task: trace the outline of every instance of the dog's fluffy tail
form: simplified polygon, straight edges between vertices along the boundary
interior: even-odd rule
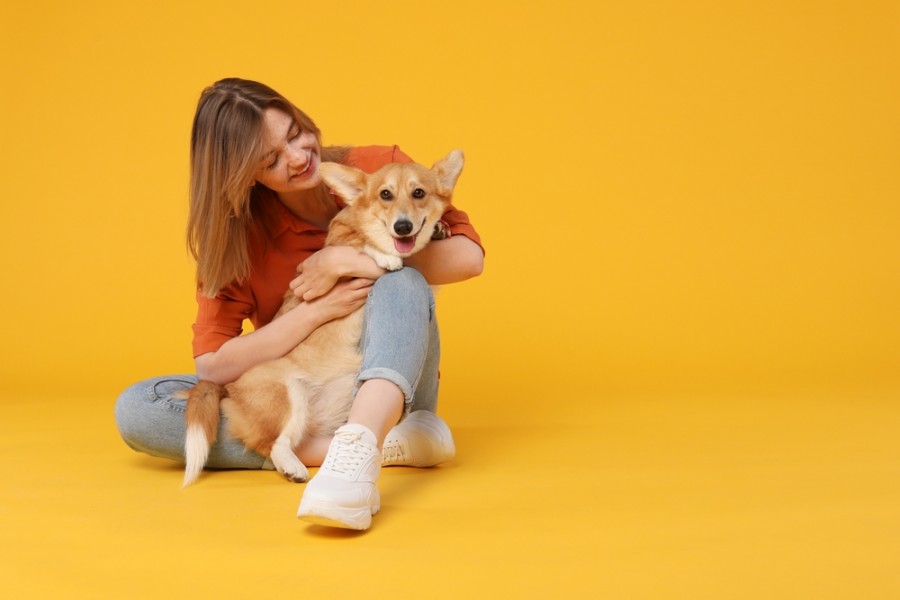
[[[202,471],[208,457],[210,446],[215,442],[220,416],[220,402],[225,393],[224,387],[208,381],[200,381],[189,393],[187,398],[185,455],[186,463],[183,487],[187,487],[197,479]]]

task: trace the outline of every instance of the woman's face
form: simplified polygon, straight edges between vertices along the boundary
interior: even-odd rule
[[[305,130],[288,114],[278,109],[270,108],[265,110],[262,136],[264,155],[260,163],[254,179],[279,194],[308,190],[317,187],[322,181],[319,173],[320,155],[320,147],[314,132]]]

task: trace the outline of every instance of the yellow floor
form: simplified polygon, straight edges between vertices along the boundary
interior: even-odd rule
[[[4,465],[0,513],[4,557],[0,565],[0,595],[5,598],[313,597],[358,598],[899,598],[900,590],[900,390],[854,391],[738,397],[607,397],[585,402],[577,420],[561,411],[549,417],[474,414],[458,409],[445,412],[458,439],[458,458],[432,470],[386,468],[381,481],[383,508],[370,531],[359,534],[309,526],[293,518],[303,486],[287,483],[271,472],[210,472],[189,490],[180,489],[181,467],[136,454],[121,444],[114,429],[109,398],[5,399],[0,459]]]

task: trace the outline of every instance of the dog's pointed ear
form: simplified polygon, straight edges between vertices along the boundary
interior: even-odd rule
[[[322,162],[319,168],[323,181],[339,196],[349,205],[353,204],[363,193],[366,187],[366,173],[361,170],[334,162]]]
[[[431,170],[435,173],[438,181],[440,194],[446,196],[451,195],[463,168],[464,162],[464,156],[461,150],[456,149],[451,151],[448,155],[434,164]]]

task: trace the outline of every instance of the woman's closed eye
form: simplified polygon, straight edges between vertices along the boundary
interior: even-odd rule
[[[295,126],[289,133],[287,140],[289,144],[299,140],[302,135],[303,131],[301,127],[295,125]],[[277,152],[271,162],[265,167],[269,170],[273,170],[279,165],[280,157],[282,152]]]

